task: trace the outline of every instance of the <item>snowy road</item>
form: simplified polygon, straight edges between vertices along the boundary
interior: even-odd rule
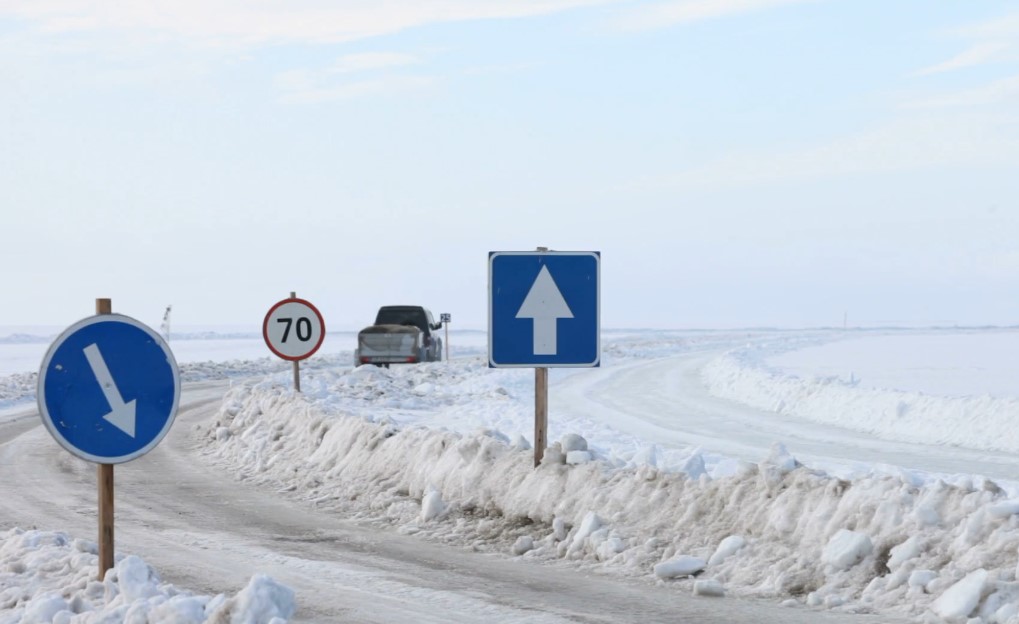
[[[500,556],[480,554],[349,522],[277,493],[238,482],[230,475],[211,469],[195,452],[191,433],[195,424],[213,415],[226,384],[211,382],[187,386],[175,427],[159,447],[139,460],[116,468],[117,550],[139,554],[159,570],[164,580],[197,592],[237,591],[255,571],[268,574],[297,591],[297,622],[526,622],[530,623],[664,621],[717,622],[873,622],[876,618],[780,607],[772,603],[738,600],[693,598],[671,586],[593,575],[562,565],[538,565]],[[4,526],[59,527],[81,537],[95,534],[95,468],[63,451],[37,422],[34,412],[27,410],[11,422],[0,425],[0,458],[5,476],[0,492],[0,522]],[[682,370],[681,360],[660,370]],[[640,375],[637,369],[627,369],[621,376]]]
[[[783,441],[793,455],[813,466],[832,470],[888,464],[926,472],[976,474],[1002,480],[1019,481],[1019,458],[1013,454],[940,445],[910,444],[883,440],[868,434],[815,423],[788,415],[758,409],[711,395],[701,381],[700,372],[704,365],[724,351],[712,350],[684,354],[667,358],[589,370],[563,378],[550,392],[550,419],[558,414],[574,418],[586,418],[624,433],[647,440],[654,440],[662,447],[700,446],[707,451],[756,462],[767,456],[772,442]]]

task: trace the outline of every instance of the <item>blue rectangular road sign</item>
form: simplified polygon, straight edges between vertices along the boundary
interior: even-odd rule
[[[489,252],[489,367],[594,367],[600,364],[600,252],[531,251],[527,252]]]

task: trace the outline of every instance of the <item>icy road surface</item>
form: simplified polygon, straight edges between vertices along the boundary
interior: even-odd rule
[[[1013,453],[968,449],[957,446],[913,444],[886,440],[867,434],[756,408],[712,395],[700,377],[703,366],[723,353],[725,349],[715,349],[652,360],[640,360],[622,365],[589,370],[563,378],[550,390],[550,412],[592,420],[618,431],[645,440],[654,440],[663,447],[701,446],[706,451],[756,462],[768,454],[768,449],[775,440],[782,440],[793,455],[809,464],[837,474],[856,469],[868,470],[876,465],[898,466],[931,473],[956,473],[977,474],[996,479],[1019,481],[1019,457]]]

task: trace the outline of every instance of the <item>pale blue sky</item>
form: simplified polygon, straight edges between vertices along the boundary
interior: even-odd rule
[[[258,324],[270,306],[294,289],[320,307],[330,328],[357,329],[383,304],[418,303],[452,315],[459,327],[485,327],[488,251],[551,248],[601,251],[603,327],[839,326],[846,310],[851,322],[1019,324],[1019,2],[722,0],[665,1],[484,0],[253,3],[195,0],[125,4],[79,0],[0,1],[0,201],[5,292],[0,324],[68,324],[92,312],[94,297],[112,296],[116,310],[156,325],[169,302],[178,325]]]

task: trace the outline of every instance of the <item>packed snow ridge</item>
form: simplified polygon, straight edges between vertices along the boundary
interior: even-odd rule
[[[712,393],[745,404],[817,422],[874,434],[882,439],[938,445],[957,445],[969,448],[1019,453],[1019,429],[1015,425],[1019,412],[1019,399],[1012,397],[973,396],[947,397],[890,389],[865,389],[852,382],[833,377],[799,377],[768,366],[767,358],[787,350],[816,342],[816,338],[802,341],[770,341],[755,343],[732,351],[708,364],[703,371],[703,380]]]
[[[480,357],[390,370],[370,367],[321,369],[304,382],[305,395],[291,393],[285,374],[230,390],[215,421],[199,429],[207,456],[245,479],[272,486],[317,506],[433,540],[535,560],[591,568],[644,579],[703,596],[734,595],[778,599],[800,606],[911,617],[924,622],[1019,623],[1019,504],[994,483],[977,477],[954,481],[926,480],[905,472],[844,480],[801,464],[779,443],[758,463],[735,460],[709,461],[693,448],[680,469],[656,466],[655,454],[636,450],[628,457],[608,456],[575,432],[559,433],[536,469],[529,444],[512,414],[527,410],[531,396],[507,371],[489,371]],[[483,425],[471,434],[429,425],[429,414],[439,413],[458,430],[472,417]]]

